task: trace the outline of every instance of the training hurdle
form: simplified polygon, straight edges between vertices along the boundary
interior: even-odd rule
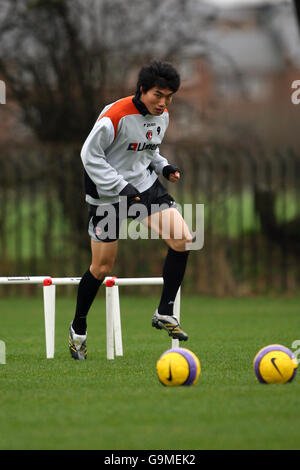
[[[105,278],[102,285],[106,290],[106,354],[108,360],[112,360],[117,356],[123,356],[123,347],[121,321],[119,286],[159,285],[163,285],[163,277],[141,278],[119,278],[112,276]],[[43,286],[44,319],[45,327],[46,358],[54,358],[55,350],[55,336],[56,294],[56,285],[78,285],[82,277],[71,277],[57,278],[49,276],[26,276],[22,277],[0,277],[0,284],[38,284]],[[180,303],[181,289],[179,288],[174,304],[174,315],[180,322]],[[179,347],[179,340],[172,338],[172,347]]]
[[[121,326],[120,305],[119,286],[129,286],[152,285],[163,285],[163,277],[143,278],[126,278],[108,277],[103,281],[106,288],[106,332],[107,354],[107,359],[114,359],[114,356],[123,356],[122,331]],[[180,322],[180,301],[181,289],[179,288],[174,304],[174,315]],[[179,340],[175,339],[172,339],[172,347],[179,347]]]

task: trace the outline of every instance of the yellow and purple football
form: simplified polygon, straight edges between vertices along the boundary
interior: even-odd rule
[[[254,359],[253,366],[255,374],[259,382],[264,383],[284,383],[291,382],[295,377],[297,370],[298,362],[294,354],[287,347],[277,344],[271,344],[259,350]]]
[[[184,386],[194,385],[198,380],[201,370],[200,362],[197,356],[191,351],[185,348],[173,348],[166,351],[161,355],[156,364],[156,369],[158,378],[161,383],[166,386],[177,386],[186,385]]]

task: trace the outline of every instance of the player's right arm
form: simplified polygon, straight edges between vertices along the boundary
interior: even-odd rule
[[[115,132],[114,127],[111,121],[108,117],[103,117],[96,123],[86,140],[81,151],[81,156],[82,162],[87,173],[90,178],[96,186],[99,196],[118,196],[124,188],[128,185],[128,182],[108,163],[105,151],[113,142],[115,137]]]

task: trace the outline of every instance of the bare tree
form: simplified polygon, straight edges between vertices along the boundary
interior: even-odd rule
[[[134,67],[154,56],[170,60],[174,60],[189,45],[195,43],[201,34],[201,30],[207,23],[208,13],[201,16],[195,14],[198,2],[186,2],[179,0],[152,1],[134,0],[127,2],[119,0],[20,0],[3,0],[0,9],[0,31],[1,39],[0,72],[8,84],[13,96],[21,106],[25,123],[32,128],[40,140],[58,142],[81,142],[86,136],[99,111],[110,98],[115,98],[126,91],[129,75]]]

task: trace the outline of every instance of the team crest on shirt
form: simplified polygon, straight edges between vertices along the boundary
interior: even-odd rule
[[[153,135],[153,132],[152,131],[148,131],[146,134],[146,138],[149,140],[151,140]]]

